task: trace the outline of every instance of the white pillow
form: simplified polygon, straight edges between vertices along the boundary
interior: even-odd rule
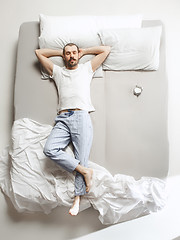
[[[111,51],[107,58],[103,64],[103,70],[157,70],[159,66],[159,51],[161,34],[162,30],[162,26],[155,27],[151,27],[136,29],[104,29],[98,32],[103,45],[107,45],[111,46]]]
[[[98,31],[105,28],[107,26],[112,28],[115,27],[126,27],[124,28],[130,27],[134,27],[140,28],[142,21],[142,15],[117,16],[49,16],[42,14],[39,15],[40,27],[40,31],[39,44],[40,48],[50,48],[54,49],[63,48],[67,43],[72,42],[76,44],[81,48],[84,48],[101,45],[100,39],[98,35]],[[51,57],[52,61],[60,66],[65,65],[61,57]],[[94,55],[87,55],[80,58],[80,63],[83,63],[91,59]],[[95,73],[94,77],[102,77],[103,75],[101,66]],[[42,72],[43,78],[48,78],[48,73],[47,75],[44,70]]]

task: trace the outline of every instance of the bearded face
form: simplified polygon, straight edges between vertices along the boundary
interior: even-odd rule
[[[64,57],[63,57],[65,65],[67,69],[76,69],[78,65],[79,61],[79,53],[77,48],[74,44],[73,46],[66,46],[65,51]]]

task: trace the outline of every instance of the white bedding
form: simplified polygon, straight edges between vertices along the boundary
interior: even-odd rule
[[[107,58],[103,63],[103,70],[111,70],[115,71],[128,70],[158,70],[159,66],[159,55],[161,36],[162,30],[162,26],[157,26],[155,27],[136,28],[130,29],[104,29],[100,30],[98,34],[99,34],[102,44],[105,45],[111,46],[111,51]]]
[[[74,175],[65,171],[45,156],[42,151],[47,137],[52,129],[52,126],[39,123],[28,118],[24,118],[15,121],[12,130],[12,148],[8,147],[2,153],[0,159],[0,186],[2,190],[11,200],[15,208],[20,212],[35,212],[40,211],[49,214],[53,208],[63,205],[70,207],[73,201],[74,193]],[[81,211],[91,206],[99,211],[99,219],[104,224],[113,224],[121,221],[128,215],[131,219],[149,213],[158,211],[164,207],[166,200],[165,181],[157,178],[149,177],[143,177],[137,181],[133,177],[120,174],[113,176],[104,168],[89,160],[89,167],[94,168],[93,179],[93,184],[89,194],[82,198],[80,209]],[[73,154],[72,149],[69,145],[66,150],[69,154]]]

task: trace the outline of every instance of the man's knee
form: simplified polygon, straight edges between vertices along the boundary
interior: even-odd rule
[[[59,155],[61,153],[61,149],[59,148],[54,148],[50,145],[49,144],[45,144],[43,151],[43,152],[46,156],[51,158],[52,157],[56,157],[57,153]]]
[[[49,148],[51,147],[46,144],[44,147],[43,152],[47,157],[50,157],[52,154],[53,149],[51,148]]]

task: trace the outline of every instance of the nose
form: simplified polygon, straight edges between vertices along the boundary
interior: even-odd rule
[[[71,52],[70,57],[73,57],[74,56],[73,52]]]

